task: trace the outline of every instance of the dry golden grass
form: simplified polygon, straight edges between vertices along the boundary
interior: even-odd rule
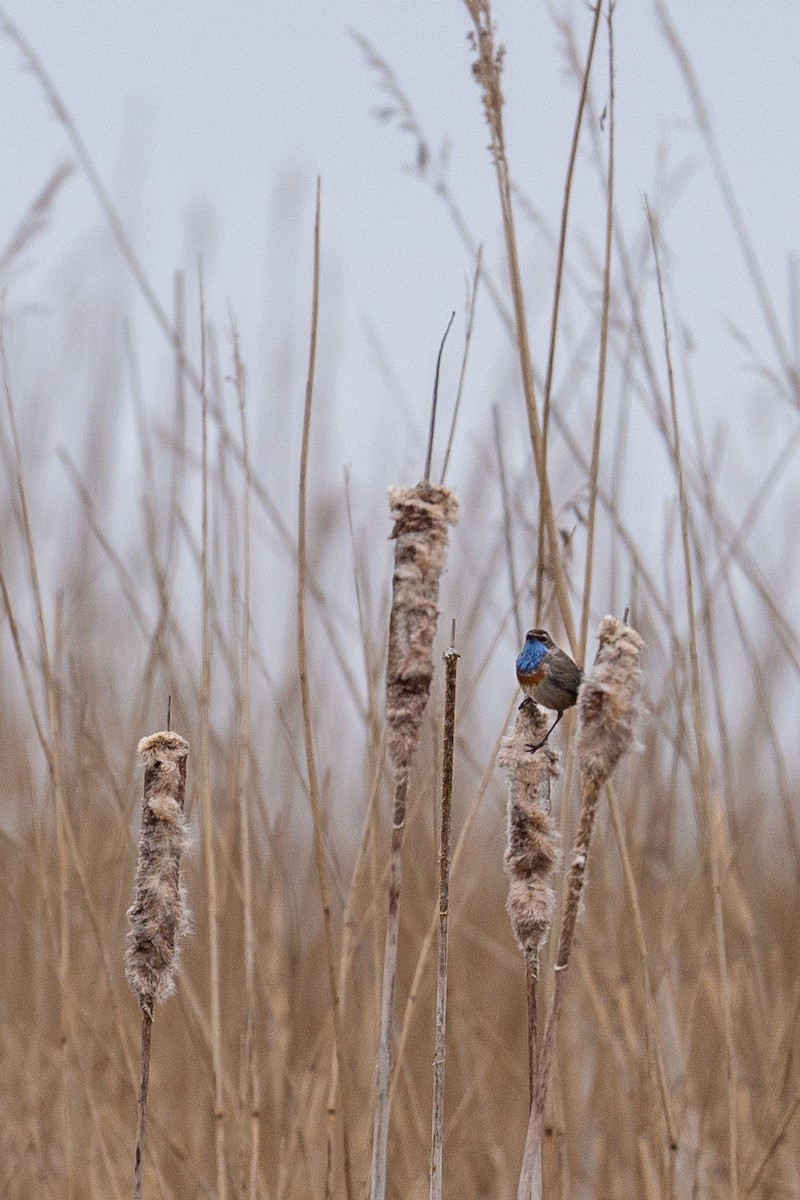
[[[142,784],[135,746],[167,722],[190,743],[186,807],[192,838],[182,860],[192,917],[174,997],[154,1010],[144,1196],[266,1196],[273,1200],[367,1194],[371,1165],[393,798],[383,705],[391,571],[386,487],[417,482],[383,477],[377,462],[363,461],[337,495],[315,487],[309,372],[299,537],[294,537],[296,485],[284,495],[285,465],[256,438],[236,331],[229,372],[193,366],[180,284],[173,323],[160,307],[156,316],[175,352],[177,385],[153,399],[153,420],[140,413],[138,494],[119,497],[111,473],[69,466],[57,513],[45,506],[53,463],[38,461],[23,352],[20,384],[4,363],[0,656],[0,774],[5,784],[0,846],[1,1048],[0,1197],[128,1197],[132,1189],[141,1016],[124,978],[126,911],[132,902]],[[494,760],[514,714],[517,636],[533,616],[579,648],[588,618],[625,606],[646,644],[637,742],[594,807],[591,852],[560,1009],[543,1121],[542,1193],[549,1200],[800,1196],[800,912],[795,750],[786,709],[800,673],[800,642],[777,582],[760,563],[748,533],[792,457],[783,455],[731,517],[681,379],[664,352],[670,323],[653,308],[654,268],[599,208],[592,290],[595,367],[558,327],[556,304],[585,285],[566,266],[555,295],[551,350],[569,360],[570,404],[548,371],[549,430],[541,427],[542,380],[526,333],[525,296],[500,112],[502,77],[487,4],[469,0],[508,252],[511,307],[484,257],[476,283],[497,307],[520,388],[478,428],[484,456],[459,474],[460,524],[450,531],[431,693],[408,777],[397,959],[386,1195],[407,1200],[428,1195],[440,893],[438,845],[444,645],[451,615],[458,620],[459,690],[455,724],[442,1195],[496,1198],[516,1196],[529,1116],[530,1072],[525,969],[506,914],[506,786]],[[555,873],[555,927],[538,963],[539,1038],[553,1001],[554,961],[582,790],[572,716],[553,735],[563,760],[550,792],[565,862]],[[671,507],[652,511],[644,535],[624,501],[633,466],[625,442],[647,420],[659,450],[645,471],[668,473]],[[503,456],[503,429],[532,438],[525,470]],[[780,345],[770,375],[777,396],[792,393],[794,377]],[[592,142],[611,215],[608,147]],[[454,198],[436,177],[433,185],[470,244]],[[396,99],[401,86],[372,54]],[[471,306],[468,336],[482,335]]]

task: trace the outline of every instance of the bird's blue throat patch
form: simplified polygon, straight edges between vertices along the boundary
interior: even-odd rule
[[[542,644],[534,640],[527,640],[525,645],[516,662],[517,671],[526,675],[532,674],[540,665],[548,653],[547,648]]]

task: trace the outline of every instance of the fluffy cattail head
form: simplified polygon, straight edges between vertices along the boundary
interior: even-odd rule
[[[395,522],[391,536],[395,541],[395,552],[387,670],[387,713],[389,753],[395,770],[408,770],[414,752],[433,674],[432,648],[437,625],[439,583],[445,560],[449,526],[455,524],[458,501],[449,489],[423,481],[414,488],[392,487],[389,492],[391,509]]]
[[[497,760],[509,783],[508,833],[504,864],[509,881],[507,908],[516,941],[527,959],[534,959],[549,932],[554,904],[554,895],[550,880],[559,858],[557,835],[550,816],[550,783],[558,774],[559,754],[546,745],[533,754],[528,747],[541,741],[547,725],[544,713],[531,701],[526,701],[519,710],[513,730],[502,740]]]
[[[127,914],[130,925],[125,963],[126,977],[144,1012],[152,1019],[154,1003],[167,998],[174,991],[174,976],[178,963],[178,943],[189,927],[189,913],[180,870],[181,855],[188,839],[184,807],[188,742],[174,732],[159,732],[139,742],[138,751],[145,765],[144,793],[134,902]]]
[[[610,776],[619,759],[629,748],[633,739],[633,723],[636,712],[641,673],[639,662],[645,642],[635,630],[611,616],[605,616],[598,631],[599,647],[593,667],[584,677],[578,700],[580,723],[578,739],[578,757],[584,784],[599,789]]]

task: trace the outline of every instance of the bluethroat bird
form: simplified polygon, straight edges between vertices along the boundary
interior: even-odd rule
[[[541,742],[528,748],[532,753],[544,745],[567,709],[575,704],[583,673],[569,656],[555,644],[549,634],[541,629],[534,629],[526,634],[525,644],[516,661],[517,678],[526,698],[558,713],[557,718]]]

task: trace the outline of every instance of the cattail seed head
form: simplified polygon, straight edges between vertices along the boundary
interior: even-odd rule
[[[391,536],[395,541],[393,588],[387,667],[387,718],[389,755],[396,771],[407,771],[414,753],[433,674],[432,648],[437,625],[439,582],[443,570],[448,539],[448,527],[455,524],[458,504],[456,497],[448,488],[423,481],[414,488],[391,487],[389,494],[394,525]]]
[[[637,632],[612,616],[605,616],[601,622],[598,633],[599,647],[593,667],[584,677],[578,700],[580,723],[578,738],[578,758],[584,786],[598,791],[610,776],[619,759],[629,748],[633,739],[633,726],[640,684],[640,659],[645,643]]]
[[[134,902],[127,914],[130,925],[125,962],[126,977],[144,1013],[152,1018],[154,1005],[172,995],[179,954],[179,941],[189,928],[189,914],[185,890],[180,871],[181,856],[187,842],[187,828],[184,807],[188,742],[174,732],[160,732],[143,739],[137,748],[145,767],[143,804]]]
[[[559,859],[558,839],[550,814],[550,784],[559,772],[559,754],[546,745],[533,754],[528,748],[542,739],[547,726],[543,712],[532,701],[526,701],[518,712],[513,730],[502,739],[497,761],[508,781],[508,833],[503,865],[509,881],[507,908],[515,938],[526,959],[533,959],[548,936],[554,905],[554,894],[550,879]]]

